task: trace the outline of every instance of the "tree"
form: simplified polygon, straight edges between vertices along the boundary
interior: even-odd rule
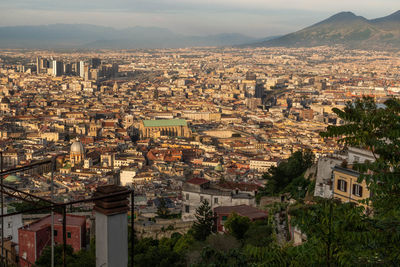
[[[299,204],[291,207],[290,212],[292,219],[291,223],[296,226],[307,236],[307,240],[303,247],[313,251],[311,252],[313,260],[316,265],[335,266],[352,266],[363,265],[369,263],[376,263],[375,252],[377,248],[371,242],[371,225],[370,220],[364,213],[364,208],[353,203],[342,203],[338,200],[315,198],[316,203],[308,204]]]
[[[90,267],[94,267],[96,262],[95,253],[95,249],[85,250],[81,250],[74,254],[73,249],[70,245],[67,245],[66,255],[66,259],[68,266],[75,267],[83,266]],[[43,267],[47,267],[51,265],[51,249],[48,245],[43,251],[41,255],[36,262],[34,266]],[[59,267],[63,266],[63,245],[57,245],[54,249],[54,265]]]
[[[309,167],[311,167],[314,161],[314,154],[309,150],[305,150],[301,151],[298,151],[292,154],[286,161],[282,162],[276,167],[271,167],[268,172],[262,177],[268,181],[265,188],[261,194],[268,195],[275,195],[283,192],[286,187],[295,179],[302,175]]]
[[[382,263],[389,265],[396,265],[400,260],[400,216],[400,101],[397,99],[390,99],[385,102],[383,106],[376,104],[373,98],[365,97],[352,102],[348,102],[343,111],[338,109],[333,109],[339,118],[344,121],[344,125],[338,126],[329,126],[326,132],[321,133],[322,137],[327,138],[331,137],[338,138],[340,142],[347,146],[353,146],[369,149],[373,154],[376,161],[355,164],[355,168],[360,172],[359,182],[365,180],[372,196],[364,202],[372,203],[374,213],[371,217],[372,223],[371,232],[374,237],[370,239],[372,244],[379,244],[375,252],[377,258]]]
[[[164,198],[159,198],[159,204],[157,208],[157,215],[161,218],[168,218],[169,213],[170,213],[167,206],[166,202]]]
[[[193,231],[193,235],[197,241],[198,240],[202,241],[205,240],[211,233],[213,228],[214,222],[214,218],[213,213],[210,206],[209,205],[208,201],[206,199],[202,201],[200,206],[196,209],[196,215],[195,213],[196,220],[193,225],[192,227]]]
[[[225,223],[224,226],[228,231],[229,233],[239,240],[243,239],[246,232],[249,228],[251,223],[250,218],[241,216],[234,212],[229,216],[229,217]]]
[[[183,266],[183,260],[182,256],[174,251],[174,248],[177,242],[181,237],[176,235],[172,238],[162,238],[161,240],[157,240],[150,238],[144,238],[140,240],[135,244],[134,251],[134,266],[144,266],[142,267],[153,266],[155,267],[160,266]]]
[[[261,247],[268,246],[272,244],[275,240],[273,235],[274,233],[274,227],[266,221],[262,220],[258,220],[256,221],[251,223],[249,229],[244,233],[245,244],[249,244],[254,246]]]

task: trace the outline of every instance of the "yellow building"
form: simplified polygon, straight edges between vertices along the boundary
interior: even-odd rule
[[[139,129],[141,138],[157,138],[161,136],[181,137],[185,137],[189,138],[191,136],[191,132],[187,124],[186,120],[180,119],[173,119],[171,120],[145,120],[140,123]]]
[[[370,197],[370,192],[365,181],[360,182],[362,183],[357,182],[360,174],[353,170],[336,166],[333,170],[334,183],[333,192],[333,197],[339,199],[343,202],[353,202],[367,207],[367,205],[359,202],[359,201]]]

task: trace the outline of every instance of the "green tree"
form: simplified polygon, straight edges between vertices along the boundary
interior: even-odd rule
[[[95,249],[85,250],[81,250],[74,254],[73,249],[70,245],[67,245],[66,254],[66,259],[68,266],[75,267],[85,266],[90,267],[94,267],[96,262],[95,253]],[[51,266],[51,247],[47,246],[43,251],[41,255],[36,262],[36,266],[41,267],[46,267]],[[63,245],[58,245],[54,247],[54,265],[59,267],[63,266]]]
[[[179,236],[175,236],[172,238],[162,238],[161,240],[157,240],[150,238],[145,238],[141,239],[135,244],[134,251],[134,266],[144,266],[142,267],[152,266],[156,267],[158,266],[162,267],[177,266],[183,266],[183,260],[182,256],[174,251],[174,248],[177,242],[181,237]]]
[[[177,241],[173,249],[175,253],[181,254],[185,253],[192,245],[195,241],[195,240],[192,234],[190,233],[188,233],[184,235],[178,240]]]
[[[312,254],[313,260],[315,265],[338,266],[353,266],[376,262],[375,255],[375,246],[370,242],[372,237],[370,220],[364,213],[364,208],[353,203],[342,203],[338,200],[317,198],[315,203],[309,204],[299,204],[291,207],[290,212],[292,216],[292,224],[298,227],[307,237],[307,242],[302,246],[312,250]]]
[[[338,126],[329,126],[326,132],[320,134],[322,137],[329,138],[333,137],[338,138],[340,142],[347,146],[352,146],[369,149],[373,154],[376,161],[355,164],[355,168],[360,172],[359,182],[364,180],[372,194],[370,198],[364,202],[371,203],[375,214],[371,215],[372,226],[370,230],[373,235],[371,239],[371,244],[378,244],[375,253],[380,262],[389,265],[396,265],[400,260],[400,174],[400,101],[397,99],[390,99],[386,101],[384,107],[377,104],[373,98],[365,97],[351,103],[347,103],[343,111],[338,109],[333,109],[339,119],[344,120],[344,125]]]
[[[298,151],[292,154],[287,160],[282,162],[276,167],[271,167],[268,172],[264,174],[263,178],[267,180],[267,183],[264,189],[261,193],[263,195],[275,195],[283,192],[286,187],[294,180],[300,176],[310,167],[311,167],[314,161],[314,154],[309,150],[304,150],[302,151]]]
[[[256,221],[251,223],[249,229],[244,233],[245,244],[248,244],[259,247],[263,247],[271,245],[275,240],[274,237],[274,227],[266,221],[262,220],[258,220]]]
[[[193,231],[193,236],[194,236],[196,240],[205,240],[211,233],[213,228],[214,222],[214,218],[213,213],[209,204],[207,200],[203,200],[201,204],[196,210],[196,215],[195,213],[196,220],[193,225],[192,227]]]
[[[229,233],[239,240],[243,239],[246,232],[249,228],[251,223],[250,218],[241,216],[234,212],[228,217],[228,218],[224,225],[225,228],[227,229]]]

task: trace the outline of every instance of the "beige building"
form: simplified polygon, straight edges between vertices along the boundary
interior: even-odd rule
[[[191,136],[191,132],[187,124],[186,120],[180,119],[174,119],[170,120],[144,120],[140,123],[139,128],[141,138],[157,138],[161,136],[184,137],[188,138]]]
[[[370,192],[365,181],[364,180],[360,183],[357,181],[359,177],[359,173],[350,169],[340,167],[336,166],[333,170],[334,183],[333,192],[333,197],[339,199],[343,202],[352,202],[366,206],[368,206],[364,204],[359,202],[360,201],[370,197]]]

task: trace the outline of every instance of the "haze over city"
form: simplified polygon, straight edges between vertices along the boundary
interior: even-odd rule
[[[318,1],[314,0],[167,0],[78,0],[1,0],[0,5],[0,267],[215,267],[399,266],[400,260],[400,12],[397,0]]]
[[[91,0],[85,1],[73,0],[67,1],[57,0],[53,1],[49,0],[3,0],[0,4],[0,26],[29,25],[37,25],[61,23],[68,24],[90,24],[123,28],[135,26],[150,26],[167,28],[177,33],[189,35],[205,35],[223,33],[239,33],[259,38],[275,35],[282,35],[312,24],[341,11],[350,11],[370,19],[383,16],[395,11],[399,8],[397,0],[360,0],[348,1],[308,0],[304,1],[292,0],[277,1],[271,0],[251,0],[247,1],[233,0],[229,1],[225,0],[208,1],[198,0],[172,0],[168,1],[156,0],[123,0],[109,1],[103,0],[99,1]]]

